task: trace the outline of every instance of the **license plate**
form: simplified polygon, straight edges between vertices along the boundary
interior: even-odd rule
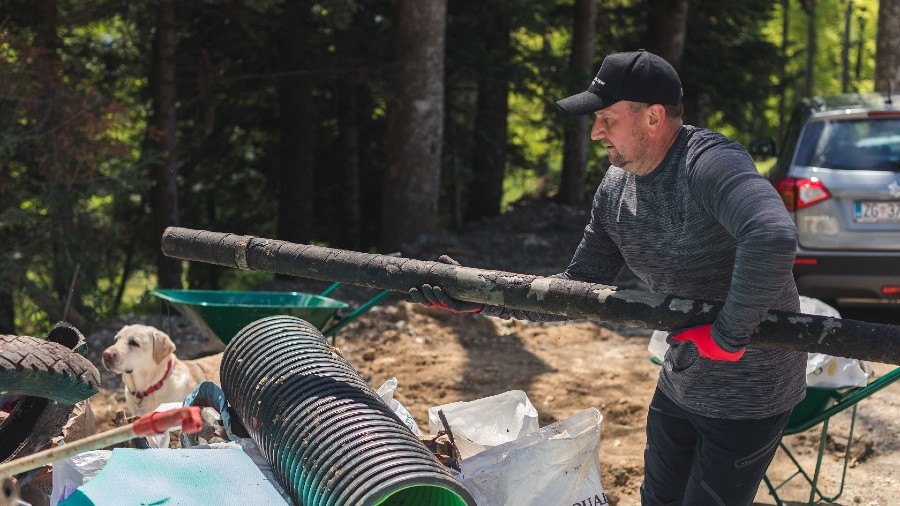
[[[896,202],[890,201],[857,201],[855,204],[855,221],[861,223],[900,223],[900,201]]]

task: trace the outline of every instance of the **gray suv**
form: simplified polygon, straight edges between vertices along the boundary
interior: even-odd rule
[[[800,294],[844,304],[900,303],[900,95],[858,94],[821,97],[805,100],[795,108],[776,162],[769,176],[795,221],[799,232],[799,245],[795,262],[794,274]],[[777,154],[772,139],[759,139],[750,144],[750,150],[754,155]]]

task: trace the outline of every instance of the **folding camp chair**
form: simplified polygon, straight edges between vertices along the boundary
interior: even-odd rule
[[[808,387],[807,396],[793,411],[784,435],[788,436],[801,433],[822,423],[820,442],[814,470],[811,477],[783,441],[779,446],[794,464],[796,470],[793,474],[776,486],[772,482],[766,474],[763,479],[778,506],[784,506],[784,502],[777,494],[778,489],[800,474],[811,487],[808,504],[812,505],[819,500],[831,503],[837,500],[843,492],[847,469],[850,458],[853,433],[859,402],[892,383],[900,378],[900,366],[863,387],[855,387],[838,390]],[[851,417],[846,448],[843,458],[843,467],[839,487],[836,494],[829,496],[818,486],[830,419],[835,415],[849,409]]]

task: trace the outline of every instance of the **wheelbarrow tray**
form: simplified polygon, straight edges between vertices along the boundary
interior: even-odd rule
[[[347,303],[319,295],[300,292],[232,291],[210,290],[160,289],[151,291],[154,295],[166,301],[211,337],[215,337],[227,345],[234,336],[247,325],[262,318],[275,315],[290,315],[303,319],[321,330],[335,315],[339,310],[348,307]]]

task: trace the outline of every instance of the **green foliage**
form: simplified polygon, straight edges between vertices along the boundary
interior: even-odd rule
[[[758,171],[763,175],[767,175],[772,168],[773,168],[776,161],[776,157],[770,157],[763,160],[757,160],[755,161]]]
[[[116,278],[130,224],[117,221],[118,201],[131,202],[129,195],[148,186],[134,171],[135,151],[130,144],[140,137],[124,106],[99,88],[100,66],[66,52],[74,39],[83,42],[100,36],[101,30],[92,25],[70,26],[57,53],[40,52],[26,26],[0,33],[0,43],[7,54],[0,82],[5,91],[4,116],[15,119],[0,128],[3,170],[10,184],[4,193],[6,205],[0,209],[0,234],[4,239],[6,261],[0,275],[0,287],[18,296],[18,326],[43,328],[62,316],[46,306],[55,298],[58,311],[65,305],[92,320],[108,314],[115,305],[116,291],[109,281]]]
[[[850,42],[849,58],[849,92],[865,92],[873,90],[874,59],[878,4],[877,0],[854,0],[849,35],[845,34],[845,11],[849,4],[843,0],[819,0],[815,2],[816,52],[813,74],[813,94],[823,95],[841,93],[841,77],[843,70],[841,52],[845,39]],[[785,78],[784,82],[778,82],[778,72],[765,73],[766,81],[777,90],[760,102],[759,114],[765,119],[755,129],[741,132],[744,138],[760,135],[775,136],[787,119],[778,116],[779,91],[784,93],[786,114],[802,97],[805,81],[807,58],[807,34],[810,19],[799,2],[791,1],[785,13],[780,2],[773,5],[773,17],[759,29],[762,38],[778,48],[784,47],[784,57],[777,57],[777,61],[782,65]],[[782,36],[782,24],[786,15],[789,22],[787,40]]]
[[[94,322],[117,312],[159,309],[152,296],[159,243],[150,209],[153,187],[147,144],[156,2],[145,0],[130,2],[58,1],[58,46],[50,59],[35,52],[38,14],[33,1],[0,0],[4,20],[0,28],[0,115],[7,119],[0,127],[0,291],[15,294],[18,326],[44,330],[53,319],[37,296],[48,295],[61,306],[69,297],[69,284],[76,278],[72,307]],[[359,166],[360,250],[371,251],[377,243],[382,179],[387,168],[386,140],[395,73],[392,43],[393,3],[376,0],[327,0],[315,3],[274,0],[177,2],[178,44],[177,49],[179,226],[275,238],[283,161],[283,94],[289,90],[309,96],[307,115],[314,131],[314,241],[327,245],[340,241],[348,185],[342,171],[350,145],[340,115],[349,100],[355,104]],[[574,0],[460,0],[448,3],[446,94],[453,99],[445,140],[448,167],[442,208],[448,216],[453,199],[466,199],[460,187],[472,180],[473,103],[478,79],[488,76],[509,82],[506,176],[502,205],[505,210],[521,199],[542,198],[555,193],[562,159],[562,118],[553,105],[557,99],[585,89],[588,83],[567,75]],[[760,135],[776,136],[782,121],[777,108],[783,95],[787,111],[805,87],[808,19],[799,2],[791,1],[785,13],[779,0],[692,0],[682,74],[687,101],[708,99],[708,125],[744,143]],[[846,0],[817,0],[813,93],[840,92]],[[641,48],[646,41],[647,0],[605,1],[598,13],[596,65],[609,51]],[[872,91],[878,0],[855,0],[850,33],[850,91]],[[272,279],[269,274],[192,265],[184,286],[246,290]],[[602,145],[589,144],[587,184],[596,185],[608,164]],[[512,38],[509,58],[491,45],[491,19],[510,23]],[[789,22],[788,40],[783,42],[781,28],[785,14]]]

